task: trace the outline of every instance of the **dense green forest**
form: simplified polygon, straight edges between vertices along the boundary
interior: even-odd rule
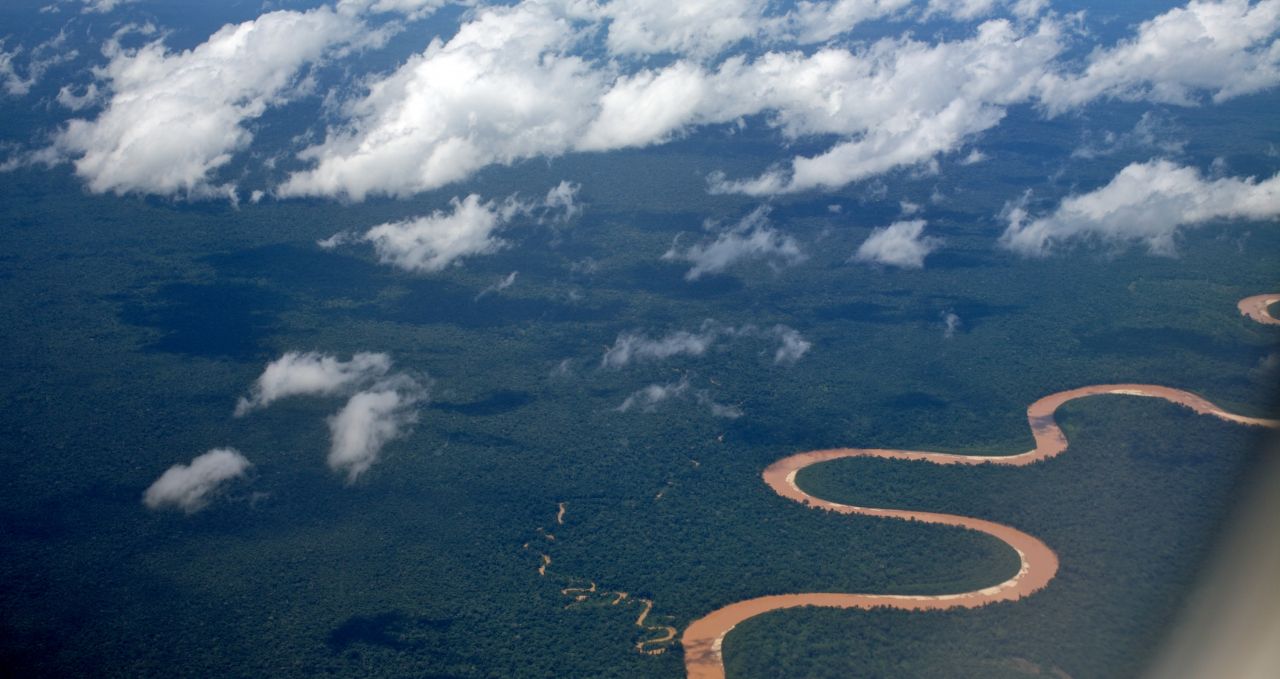
[[[941,176],[893,175],[878,185],[776,199],[769,218],[803,245],[807,261],[784,268],[753,262],[689,283],[683,265],[660,260],[676,236],[699,238],[704,219],[738,220],[758,203],[707,193],[703,176],[715,168],[746,177],[771,163],[747,132],[717,130],[656,149],[535,162],[489,171],[457,190],[346,207],[320,201],[220,204],[88,196],[65,167],[0,173],[0,433],[0,543],[0,676],[675,678],[684,674],[679,646],[657,656],[638,654],[634,607],[570,606],[560,588],[580,579],[654,600],[653,620],[676,628],[739,598],[798,591],[946,593],[997,583],[1017,570],[1017,557],[993,539],[957,529],[824,515],[775,496],[759,479],[765,465],[795,451],[844,445],[1013,454],[1031,447],[1024,407],[1047,393],[1098,382],[1151,382],[1192,390],[1240,413],[1265,414],[1275,401],[1277,332],[1239,317],[1235,301],[1280,285],[1280,231],[1215,223],[1187,236],[1178,259],[1090,248],[1036,261],[995,249],[1003,204],[1065,167],[1035,200],[1047,205],[1078,185],[1098,185],[1133,157],[1063,161],[1080,138],[1076,127],[1018,109],[983,141],[1000,165],[949,166]],[[1252,466],[1258,434],[1153,401],[1096,397],[1061,413],[1073,447],[1062,458],[1024,470],[845,460],[805,470],[800,483],[816,496],[877,506],[942,510],[1005,521],[1041,537],[1063,557],[1059,579],[1028,601],[945,615],[797,610],[748,621],[727,639],[731,677],[798,677],[1025,676],[1029,663],[1079,678],[1131,676],[1175,614]],[[289,350],[382,351],[431,379],[431,397],[412,436],[389,444],[382,461],[350,488],[323,466],[334,399],[297,399],[238,420],[230,412],[267,361]],[[537,195],[564,178],[582,183],[583,216],[569,225],[518,224],[502,234],[511,247],[433,276],[414,276],[380,265],[365,248],[325,252],[314,243],[337,232],[431,211],[456,193]],[[775,342],[761,334],[723,338],[704,355],[604,370],[600,357],[622,332],[695,330],[708,319],[727,327],[794,327],[814,346],[795,366],[774,364]],[[1195,132],[1187,152],[1205,165],[1219,154],[1244,175],[1268,167],[1261,139],[1276,138],[1275,96],[1266,94],[1201,112],[1180,109],[1178,123]],[[218,445],[236,446],[255,461],[250,479],[199,515],[147,512],[140,494],[168,466]],[[869,231],[898,217],[903,199],[927,205],[931,228],[947,242],[923,270],[883,270],[847,261]],[[720,418],[692,396],[646,412],[617,410],[635,389],[682,380],[710,400],[740,408],[741,418]],[[1097,127],[1131,128],[1142,111],[1122,103],[1089,113]],[[514,270],[518,284],[493,295],[477,293]],[[941,317],[949,312],[963,324],[948,338]],[[541,552],[554,559],[548,576],[538,575]]]
[[[1072,444],[1063,456],[1026,468],[984,466],[947,468],[921,463],[842,460],[807,468],[796,481],[818,497],[869,506],[920,507],[1002,521],[1040,537],[1059,554],[1062,569],[1047,589],[1024,600],[967,611],[914,614],[895,611],[852,613],[814,610],[764,616],[740,626],[725,644],[731,677],[773,676],[777,667],[795,668],[795,677],[918,677],[935,676],[990,677],[1034,676],[1056,668],[1073,677],[1123,677],[1136,675],[1179,609],[1180,596],[1212,552],[1221,522],[1228,519],[1259,459],[1258,448],[1265,435],[1164,403],[1109,395],[1070,404],[1059,417]]]

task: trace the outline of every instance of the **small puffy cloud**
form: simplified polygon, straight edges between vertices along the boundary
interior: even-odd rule
[[[812,343],[804,339],[800,332],[785,325],[777,325],[772,329],[780,344],[774,354],[774,363],[782,365],[794,365],[811,349]]]
[[[322,249],[332,249],[344,244],[359,242],[371,243],[381,263],[416,273],[432,273],[440,271],[465,258],[494,253],[506,245],[496,235],[497,231],[518,216],[537,218],[538,223],[565,223],[582,212],[582,206],[576,200],[578,185],[564,180],[550,190],[541,203],[525,203],[512,196],[501,202],[483,201],[479,195],[471,194],[462,199],[454,198],[450,201],[451,211],[438,210],[428,215],[377,225],[362,234],[341,232],[316,243]]]
[[[269,363],[251,388],[250,395],[239,399],[235,411],[237,417],[265,407],[282,398],[304,395],[332,395],[339,394],[383,378],[392,367],[388,354],[363,352],[355,354],[350,361],[342,361],[333,356],[312,352],[292,351]]]
[[[1176,255],[1176,240],[1181,230],[1216,220],[1238,219],[1259,220],[1273,219],[1280,215],[1280,173],[1264,181],[1226,177],[1207,181],[1196,168],[1177,165],[1165,159],[1125,166],[1107,185],[1094,191],[1064,198],[1053,213],[1033,219],[1022,205],[1010,206],[1006,211],[1009,224],[999,243],[1004,247],[1025,256],[1043,256],[1073,241],[1098,241],[1118,246],[1136,243],[1144,244],[1151,254]]]
[[[952,339],[962,325],[962,320],[957,314],[949,310],[940,313],[940,318],[943,325],[945,339]]]
[[[657,339],[651,339],[643,334],[633,333],[623,333],[619,335],[613,346],[606,350],[600,365],[606,368],[620,368],[636,361],[656,361],[680,355],[693,356],[701,356],[714,344],[721,331],[708,320],[699,332],[678,331]]]
[[[494,236],[494,232],[505,220],[506,213],[492,202],[481,202],[479,195],[472,194],[461,200],[451,200],[452,212],[436,211],[430,215],[402,221],[382,224],[372,228],[359,239],[372,244],[381,262],[407,271],[423,273],[439,271],[461,258],[492,253],[502,247],[503,242]]]
[[[923,268],[925,257],[942,244],[942,239],[923,235],[923,231],[927,223],[924,219],[896,222],[886,227],[874,229],[871,234],[858,249],[854,257],[855,261],[874,263],[905,268]]]
[[[698,332],[676,331],[656,339],[651,338],[643,333],[627,332],[619,334],[614,344],[606,350],[601,362],[603,368],[621,368],[636,362],[659,361],[678,356],[701,357],[722,338],[734,339],[739,338],[773,339],[779,341],[779,345],[774,354],[774,363],[791,366],[806,354],[812,345],[797,331],[785,325],[776,325],[770,330],[763,330],[753,325],[745,325],[740,327],[724,326],[709,320],[704,322]]]
[[[416,383],[409,380],[401,380],[395,383],[354,394],[340,411],[328,419],[331,436],[331,447],[327,461],[332,470],[346,474],[348,483],[353,483],[377,461],[384,446],[389,442],[405,435],[417,420],[416,406],[422,395]]]
[[[577,195],[582,185],[563,179],[558,185],[549,190],[544,199],[543,206],[546,212],[545,219],[555,222],[567,222],[582,214],[584,208],[577,200]]]
[[[748,259],[763,259],[775,265],[793,264],[802,261],[805,257],[796,241],[791,237],[769,226],[768,207],[759,207],[734,225],[718,233],[711,241],[693,245],[681,251],[676,243],[661,257],[665,261],[685,261],[693,264],[685,276],[686,280],[694,281],[707,274],[721,273],[736,262]]]
[[[512,271],[511,273],[503,277],[493,284],[483,289],[475,298],[477,301],[489,294],[500,292],[512,286],[515,282],[518,275],[518,271]]]
[[[1055,114],[1103,97],[1131,100],[1145,100],[1183,105],[1195,102],[1195,92],[1210,92],[1215,102],[1276,86],[1280,79],[1280,0],[1265,0],[1252,4],[1246,0],[1193,0],[1184,7],[1175,8],[1141,24],[1135,36],[1109,49],[1097,50],[1090,57],[1083,73],[1045,76],[1041,100],[1048,111]]]
[[[620,412],[628,412],[636,408],[643,412],[653,412],[658,405],[670,399],[682,396],[691,389],[687,376],[681,378],[678,382],[665,384],[653,384],[636,391],[629,395],[617,409]]]
[[[195,457],[189,465],[177,464],[165,471],[144,493],[143,502],[149,509],[180,509],[189,514],[199,511],[205,507],[226,483],[243,476],[251,464],[242,454],[232,448],[219,448]]]
[[[706,407],[714,417],[733,419],[743,416],[741,409],[735,406],[717,403],[706,390],[693,390],[687,375],[676,382],[664,384],[652,384],[630,394],[616,410],[620,412],[628,412],[634,410],[647,413],[654,412],[664,402],[692,397],[698,405]]]
[[[57,136],[53,147],[73,162],[77,174],[86,180],[92,192],[207,195],[226,192],[230,188],[210,186],[212,174],[248,145],[253,136],[244,124],[294,96],[300,70],[337,47],[362,37],[362,25],[326,6],[305,12],[277,11],[240,24],[225,26],[199,46],[174,54],[159,39],[134,50],[122,48],[115,38],[103,48],[110,62],[94,71],[110,93],[104,109],[95,120],[73,119]]]

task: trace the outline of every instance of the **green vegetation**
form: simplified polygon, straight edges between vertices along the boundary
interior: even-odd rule
[[[681,677],[681,654],[639,655],[633,609],[565,606],[561,582],[537,576],[538,554],[520,548],[541,526],[555,532],[555,570],[655,601],[654,619],[677,627],[738,598],[790,591],[949,592],[1003,581],[1017,562],[1002,544],[961,530],[823,515],[777,497],[759,479],[767,463],[798,450],[844,445],[1013,453],[1031,447],[1024,407],[1049,392],[1097,382],[1146,381],[1194,390],[1237,412],[1265,413],[1273,397],[1276,330],[1247,322],[1234,309],[1239,297],[1277,288],[1280,231],[1218,224],[1188,236],[1180,260],[1090,250],[1029,262],[994,249],[1002,205],[1068,162],[1070,176],[1035,197],[1039,202],[1107,177],[1131,158],[1064,162],[1079,130],[1018,111],[983,146],[1004,159],[924,178],[904,175],[835,195],[779,199],[770,218],[800,242],[809,260],[778,271],[756,261],[690,284],[681,266],[659,260],[678,233],[701,239],[703,218],[738,219],[757,203],[705,194],[704,173],[717,168],[742,177],[772,162],[740,137],[725,143],[716,131],[650,151],[567,158],[492,171],[457,191],[351,206],[303,201],[240,206],[87,196],[65,168],[0,174],[0,461],[0,666],[30,676]],[[943,616],[796,610],[751,621],[728,639],[731,675],[744,676],[915,676],[1017,674],[1020,658],[1082,677],[1128,675],[1174,613],[1249,465],[1254,434],[1156,403],[1095,398],[1065,411],[1072,451],[1036,469],[958,469],[853,461],[809,469],[802,482],[821,497],[957,512],[1007,521],[1040,536],[1063,555],[1061,578],[1031,601]],[[412,437],[388,445],[383,460],[352,488],[323,466],[334,399],[297,399],[238,420],[230,411],[267,361],[290,349],[390,352],[399,366],[431,375],[433,397]],[[379,265],[365,247],[320,251],[317,238],[435,209],[455,193],[536,195],[565,178],[581,182],[586,214],[570,226],[515,225],[502,234],[511,247],[434,276],[410,276]],[[814,345],[793,368],[773,364],[774,341],[760,337],[724,338],[705,355],[604,371],[599,358],[620,332],[694,330],[708,317],[727,326],[788,324]],[[199,515],[149,513],[140,493],[168,466],[219,445],[240,448],[254,463],[252,479]],[[845,261],[871,229],[899,217],[899,199],[919,203],[946,245],[922,271],[877,270]],[[692,389],[745,412],[738,420],[716,418],[693,398],[660,405],[653,413],[614,410],[634,390],[687,377]],[[1280,120],[1211,147],[1244,173],[1265,165],[1263,140]],[[1096,115],[1112,128],[1130,128],[1139,113],[1120,105]],[[1213,110],[1270,121],[1258,97]],[[477,301],[476,293],[516,269],[516,285]],[[952,311],[963,325],[947,340],[941,315]],[[570,502],[565,526],[553,526],[557,501]],[[1191,109],[1182,124],[1210,125]]]
[[[1061,457],[1024,469],[988,466],[946,468],[920,463],[841,460],[805,469],[796,481],[810,493],[833,500],[874,506],[921,507],[1002,521],[1037,535],[1059,553],[1062,569],[1047,589],[1025,600],[976,610],[919,614],[890,611],[859,613],[812,610],[763,616],[740,626],[725,644],[731,677],[775,677],[775,667],[794,668],[794,676],[813,677],[1025,677],[1057,667],[1073,677],[1124,677],[1136,675],[1178,608],[1181,595],[1212,550],[1219,525],[1227,517],[1258,457],[1243,452],[1259,445],[1263,435],[1164,403],[1110,395],[1069,404],[1061,418],[1072,445]]]

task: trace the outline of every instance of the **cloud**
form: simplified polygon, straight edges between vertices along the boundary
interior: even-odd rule
[[[346,474],[348,483],[353,483],[378,461],[382,448],[389,442],[406,435],[418,417],[415,407],[421,398],[421,391],[415,381],[404,379],[354,394],[340,411],[328,419],[331,436],[331,446],[327,461],[330,468]]]
[[[1273,87],[1280,82],[1280,40],[1275,37],[1280,28],[1280,0],[1264,0],[1251,5],[1247,0],[1193,1],[1182,7],[1172,9],[1140,25],[1135,36],[1109,49],[1095,50],[1082,73],[1046,76],[1043,85],[1042,103],[1052,115],[1100,98],[1151,101],[1182,105],[1195,104],[1197,91],[1209,92],[1215,102]]]
[[[651,384],[630,394],[616,410],[620,412],[638,411],[648,413],[656,411],[659,406],[666,401],[683,399],[691,396],[697,404],[708,408],[713,417],[735,419],[743,415],[740,408],[715,402],[706,390],[692,390],[687,374],[676,382],[664,384]]]
[[[269,363],[252,387],[249,396],[240,398],[235,409],[235,416],[239,417],[258,409],[264,408],[281,398],[304,395],[333,395],[342,393],[385,377],[391,367],[391,359],[387,354],[363,352],[355,354],[350,361],[342,361],[332,356],[313,352],[292,351]]]
[[[787,32],[799,42],[806,44],[824,42],[848,31],[860,23],[889,16],[911,4],[911,0],[835,0],[831,2],[811,1],[801,1],[787,17]]]
[[[483,289],[475,298],[477,301],[487,295],[492,293],[496,293],[511,287],[515,282],[518,275],[518,271],[512,271],[511,273],[503,277],[493,284]]]
[[[376,462],[385,444],[406,434],[418,418],[415,406],[426,399],[427,390],[419,379],[404,372],[389,374],[392,362],[386,354],[361,352],[346,362],[315,352],[289,352],[269,364],[253,386],[249,397],[239,399],[235,413],[236,417],[264,407],[282,398],[301,395],[324,396],[351,394],[343,409],[327,419],[331,434],[331,446],[328,458],[329,468],[346,474],[348,483],[352,483]]]
[[[793,366],[811,348],[811,344],[797,331],[785,325],[776,325],[766,332],[753,325],[737,327],[721,325],[711,320],[706,320],[698,332],[676,331],[654,340],[642,333],[628,332],[619,334],[613,346],[607,349],[601,361],[601,368],[621,368],[636,362],[658,361],[677,356],[701,357],[723,337],[732,338],[760,338],[775,339],[780,343],[774,354],[774,363]]]
[[[494,233],[510,213],[501,209],[492,202],[482,203],[478,195],[472,194],[460,201],[456,198],[451,201],[453,211],[449,213],[437,211],[427,216],[375,226],[359,238],[372,244],[381,262],[407,271],[423,273],[439,271],[461,258],[495,252],[503,246],[503,242],[494,237]]]
[[[224,27],[193,49],[171,53],[159,39],[134,50],[123,48],[115,37],[103,47],[110,62],[94,71],[110,93],[104,110],[94,120],[74,119],[56,136],[54,148],[73,161],[75,170],[93,192],[207,195],[230,192],[230,186],[212,187],[213,174],[249,145],[253,135],[244,125],[272,107],[297,97],[299,70],[343,45],[369,35],[362,24],[325,6],[305,12],[280,11],[263,14],[254,20]]]
[[[581,204],[577,202],[577,195],[581,187],[580,184],[570,182],[563,179],[558,185],[549,190],[544,199],[543,206],[546,211],[545,219],[555,222],[567,222],[581,215],[584,209]]]
[[[437,210],[429,215],[376,225],[363,234],[341,232],[316,243],[322,249],[332,249],[344,244],[359,242],[371,243],[381,262],[408,271],[418,273],[432,273],[440,271],[464,258],[495,253],[507,244],[496,236],[497,231],[518,216],[536,217],[538,223],[565,223],[583,212],[576,200],[578,185],[562,180],[557,186],[550,189],[541,203],[524,203],[513,194],[501,202],[483,201],[478,194],[471,194],[461,200],[455,197],[450,202],[451,212]]]
[[[576,151],[601,151],[663,143],[696,126],[729,122],[765,112],[787,138],[833,134],[844,139],[820,156],[800,158],[755,180],[714,181],[716,191],[762,194],[834,187],[895,168],[924,162],[1000,122],[1004,106],[1029,100],[1050,61],[1062,50],[1057,23],[1045,18],[1026,34],[1005,19],[983,23],[971,39],[932,45],[908,38],[882,40],[854,52],[830,46],[813,52],[769,52],[753,59],[733,54],[710,71],[695,58],[677,58],[665,66],[626,72],[619,62],[593,60],[578,54],[603,16],[588,4],[527,2],[515,6],[482,8],[447,42],[437,41],[387,77],[370,81],[366,96],[345,105],[350,124],[331,129],[325,141],[304,151],[300,157],[314,166],[291,175],[277,190],[282,196],[323,195],[362,199],[371,194],[403,196],[462,180],[484,166]],[[625,9],[619,4],[617,12],[650,12],[652,8]]]
[[[1047,18],[1025,33],[1007,19],[983,22],[970,39],[929,44],[910,39],[884,39],[856,52],[826,48],[809,55],[800,53],[768,54],[752,65],[727,62],[719,77],[735,83],[727,92],[736,90],[753,95],[776,113],[775,123],[787,137],[830,134],[843,138],[820,155],[798,157],[755,178],[731,180],[721,175],[710,176],[712,192],[763,195],[835,188],[900,168],[926,163],[942,153],[958,150],[969,138],[1000,123],[1007,106],[1031,99],[1047,66],[1062,51],[1061,30],[1056,22]]]
[[[84,6],[82,13],[107,13],[119,6],[138,1],[136,0],[82,0]]]
[[[793,365],[797,362],[808,352],[812,345],[809,341],[805,340],[799,332],[785,325],[778,325],[773,328],[774,333],[780,341],[780,345],[774,354],[774,363],[782,365]]]
[[[55,36],[31,49],[26,60],[25,75],[20,75],[18,61],[27,50],[20,44],[12,50],[5,50],[6,39],[0,38],[0,80],[7,95],[17,97],[25,96],[44,76],[49,68],[73,60],[79,55],[75,49],[66,49],[67,34],[64,29]]]
[[[169,508],[182,510],[188,514],[194,513],[204,508],[227,482],[243,476],[251,464],[242,454],[232,448],[217,448],[194,458],[189,465],[176,464],[165,471],[144,493],[143,502],[150,509],[157,510]]]
[[[1065,198],[1053,212],[1043,217],[1031,218],[1024,206],[1014,205],[1007,208],[1008,227],[1000,239],[1001,246],[1026,256],[1043,256],[1074,241],[1098,241],[1116,246],[1138,243],[1145,245],[1151,254],[1170,256],[1176,254],[1176,239],[1183,228],[1198,226],[1211,221],[1232,219],[1265,220],[1280,217],[1280,173],[1260,183],[1253,178],[1225,178],[1206,180],[1196,168],[1180,166],[1166,160],[1155,160],[1145,163],[1133,163],[1123,169],[1106,185],[1094,191]]]
[[[629,395],[617,409],[620,412],[628,412],[637,408],[643,412],[653,412],[658,405],[670,399],[684,395],[690,388],[689,379],[685,376],[677,382],[665,384],[653,384],[636,391]]]
[[[462,180],[483,167],[541,156],[556,156],[569,149],[589,120],[604,76],[580,57],[566,53],[580,39],[570,18],[556,11],[553,3],[529,2],[512,7],[481,8],[448,42],[433,40],[429,47],[384,78],[370,82],[368,95],[345,106],[351,124],[331,131],[325,141],[304,151],[300,157],[315,164],[313,168],[291,175],[277,190],[283,196],[328,195],[360,200],[371,194],[405,196]]]
[[[792,157],[754,177],[708,176],[710,191],[758,196],[833,189],[903,169],[935,166],[942,155],[961,152],[973,138],[999,124],[1010,106],[1032,104],[1052,116],[1106,97],[1192,104],[1206,92],[1216,101],[1280,84],[1277,30],[1280,0],[1192,2],[1140,25],[1134,37],[1075,62],[1061,57],[1084,32],[1066,30],[1079,19],[1045,11],[1043,0],[840,0],[782,5],[764,0],[613,0],[527,0],[516,4],[473,8],[450,38],[435,40],[392,72],[364,77],[352,99],[333,98],[335,120],[320,140],[298,154],[304,165],[275,186],[277,196],[328,196],[360,201],[372,195],[407,196],[466,180],[485,167],[579,152],[600,152],[665,143],[702,127],[760,120],[778,131],[787,145],[802,138],[826,144],[822,151]],[[249,123],[266,109],[299,96],[305,66],[386,38],[360,21],[367,14],[392,10],[413,18],[440,7],[444,0],[347,0],[308,12],[274,12],[220,31],[194,50],[170,54],[157,42],[129,52],[109,42],[110,63],[98,70],[108,103],[97,119],[69,123],[55,144],[94,191],[207,194],[231,192],[233,186],[216,184],[216,173],[251,142]],[[918,38],[911,33],[869,42],[828,42],[869,19],[922,20],[943,16],[965,22],[948,41]]]
[[[722,331],[711,321],[706,321],[699,332],[678,331],[657,339],[651,339],[642,334],[632,333],[623,333],[619,335],[613,346],[607,349],[601,361],[601,366],[605,368],[620,368],[636,361],[655,361],[681,355],[694,356],[701,356],[715,343]]]
[[[952,339],[956,333],[962,326],[962,321],[960,317],[952,311],[948,310],[940,313],[940,317],[944,327],[944,339]]]
[[[1072,151],[1071,158],[1090,160],[1111,155],[1123,150],[1147,150],[1154,149],[1165,155],[1177,155],[1182,153],[1188,141],[1172,139],[1173,135],[1178,131],[1176,125],[1168,118],[1149,111],[1144,113],[1131,131],[1119,133],[1108,131],[1102,133],[1100,141],[1088,143]],[[1092,136],[1087,134],[1086,140]]]
[[[747,259],[764,259],[775,265],[797,264],[805,258],[796,241],[769,226],[768,208],[761,206],[734,225],[720,232],[709,242],[693,245],[680,252],[676,243],[661,257],[665,261],[685,261],[694,264],[685,275],[685,280],[694,281],[707,274],[721,273],[736,262]],[[707,223],[708,228],[714,227],[714,223]]]
[[[714,56],[733,44],[757,36],[765,27],[764,13],[768,3],[764,0],[614,0],[599,7],[601,15],[609,19],[606,41],[607,48],[611,53],[627,55],[671,53],[702,58]]]
[[[922,235],[927,222],[921,219],[906,221],[898,221],[886,227],[874,229],[869,237],[861,245],[854,256],[855,261],[875,263],[905,268],[923,268],[925,258],[942,244],[942,239]]]
[[[340,0],[337,4],[338,10],[345,10],[350,13],[399,13],[412,20],[424,18],[432,14],[446,5],[454,4],[453,0]],[[458,0],[457,4],[471,4],[465,0]]]

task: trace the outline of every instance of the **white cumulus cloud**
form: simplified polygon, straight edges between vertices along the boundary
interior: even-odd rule
[[[602,5],[598,12],[609,20],[606,44],[610,51],[617,54],[647,54],[667,52],[704,58],[715,55],[734,43],[757,36],[767,24],[764,14],[768,4],[765,0],[613,0]]]
[[[1280,84],[1280,0],[1193,0],[1139,25],[1131,37],[1072,61],[1062,55],[1088,34],[1070,29],[1080,19],[1046,11],[1044,0],[814,0],[786,6],[764,0],[526,0],[470,9],[452,37],[437,39],[389,73],[366,76],[346,101],[334,89],[334,122],[298,158],[305,164],[274,187],[277,196],[328,196],[360,201],[372,195],[407,196],[466,180],[485,167],[579,152],[599,152],[661,144],[707,126],[759,121],[778,130],[785,141],[821,139],[826,149],[787,159],[753,177],[709,176],[712,192],[758,195],[829,190],[903,169],[934,166],[942,155],[962,152],[973,138],[999,124],[1010,106],[1034,104],[1051,116],[1111,97],[1191,105],[1207,95],[1218,101]],[[296,97],[305,66],[385,37],[394,28],[372,29],[360,20],[371,13],[398,12],[414,19],[440,7],[444,0],[346,0],[307,12],[274,12],[220,31],[187,53],[169,53],[158,41],[133,51],[108,45],[109,63],[96,71],[106,107],[96,119],[72,121],[54,143],[94,192],[193,193],[230,192],[231,185],[215,186],[214,174],[252,141],[248,123],[270,107]],[[869,42],[830,40],[869,20],[915,21],[946,16],[963,23],[945,39],[905,33]],[[68,89],[67,105],[83,105]]]
[[[74,162],[75,170],[95,193],[205,194],[230,190],[211,186],[211,175],[249,145],[252,135],[244,123],[260,116],[270,107],[289,100],[301,69],[336,47],[361,37],[363,25],[324,6],[307,12],[277,11],[240,24],[225,26],[193,49],[171,53],[159,39],[136,49],[125,49],[114,39],[103,48],[110,61],[94,72],[110,93],[104,110],[94,120],[74,119],[56,136],[55,148]]]
[[[607,368],[620,368],[636,361],[655,361],[681,355],[692,356],[701,356],[715,343],[721,331],[712,321],[706,321],[699,332],[677,331],[657,339],[652,339],[643,334],[631,332],[620,334],[613,345],[605,353],[601,361],[601,366]]]
[[[906,221],[898,221],[886,227],[874,229],[869,237],[863,242],[854,255],[854,260],[906,268],[922,268],[926,257],[943,243],[941,238],[922,235],[927,222],[921,219]]]
[[[812,346],[811,342],[805,340],[799,331],[784,325],[776,325],[773,330],[780,343],[774,355],[774,362],[781,365],[793,365],[797,362],[809,351]]]
[[[237,416],[269,405],[280,398],[308,395],[314,396],[351,395],[344,407],[327,420],[331,435],[328,463],[332,470],[346,474],[348,483],[352,483],[378,461],[381,450],[389,442],[406,434],[418,418],[416,406],[427,397],[427,389],[417,377],[404,372],[390,374],[391,360],[385,353],[356,353],[350,361],[341,361],[332,356],[313,352],[289,352],[269,364],[252,388],[250,396],[239,400],[236,410]]]
[[[1280,0],[1264,0],[1252,4],[1246,0],[1193,0],[1184,7],[1175,8],[1141,24],[1135,36],[1111,48],[1093,52],[1083,73],[1045,77],[1043,100],[1047,109],[1054,114],[1102,97],[1181,104],[1194,103],[1196,92],[1210,92],[1215,102],[1262,90],[1280,84],[1280,9]]]
[[[566,53],[580,39],[571,20],[548,3],[528,2],[512,7],[483,8],[447,42],[436,40],[389,76],[371,83],[367,96],[346,106],[351,124],[331,131],[325,141],[301,153],[303,159],[315,162],[313,168],[292,175],[278,190],[281,195],[338,195],[360,200],[370,194],[405,196],[461,180],[485,166],[541,156],[556,156],[569,149],[591,116],[602,76],[580,57]]]
[[[342,361],[333,356],[314,352],[292,351],[269,363],[251,388],[250,395],[239,399],[235,411],[237,417],[265,407],[282,398],[305,395],[336,395],[383,378],[391,368],[391,359],[386,353],[357,352],[350,361]]]
[[[685,399],[691,397],[698,405],[706,407],[714,417],[733,419],[741,417],[743,413],[739,407],[717,403],[705,389],[692,389],[687,375],[676,382],[663,384],[651,384],[630,394],[616,410],[620,412],[638,411],[648,413],[656,411],[661,404],[668,401]]]
[[[757,177],[737,180],[712,175],[711,188],[716,192],[761,195],[834,188],[894,170],[924,163],[943,153],[958,150],[967,139],[1000,123],[1007,106],[1031,100],[1046,68],[1063,48],[1059,24],[1047,18],[1027,33],[1005,19],[983,22],[970,39],[932,44],[910,38],[881,40],[857,52],[828,47],[808,56],[802,53],[768,54],[753,64],[726,62],[718,78],[727,84],[718,105],[727,112],[736,97],[751,97],[761,109],[776,111],[775,122],[788,137],[822,134],[836,134],[844,138],[817,156],[800,156]]]
[[[148,508],[156,510],[169,508],[182,510],[189,514],[203,509],[226,483],[243,476],[251,465],[242,454],[232,448],[216,448],[194,458],[189,465],[177,464],[165,471],[144,493],[143,502]]]
[[[768,207],[760,207],[735,224],[720,232],[708,242],[696,244],[682,250],[675,244],[661,257],[665,261],[685,261],[693,265],[685,275],[686,280],[694,281],[705,275],[720,273],[739,261],[750,259],[763,259],[775,265],[793,264],[802,261],[805,257],[798,244],[793,238],[769,226]],[[714,228],[714,224],[709,222],[708,226]]]
[[[634,409],[638,409],[643,412],[653,412],[658,405],[670,399],[682,396],[690,389],[690,383],[686,376],[677,382],[665,384],[653,384],[636,391],[629,395],[617,409],[620,412],[628,412]]]
[[[399,384],[391,384],[354,394],[340,411],[328,419],[331,436],[331,446],[327,461],[332,470],[346,474],[348,484],[355,481],[378,461],[382,448],[389,442],[405,435],[417,420],[416,406],[422,395],[416,383],[401,380]]]
[[[382,224],[372,228],[359,238],[372,244],[381,262],[412,272],[437,272],[463,257],[493,253],[503,246],[503,242],[493,234],[504,221],[504,211],[490,202],[482,203],[478,195],[472,194],[461,200],[453,199],[451,213],[436,211],[430,215],[402,221]]]
[[[1251,178],[1232,178],[1206,179],[1193,167],[1181,166],[1166,160],[1154,160],[1146,163],[1133,163],[1123,169],[1106,185],[1094,191],[1065,198],[1051,214],[1034,218],[1021,206],[1011,206],[1007,212],[1009,224],[1000,241],[1001,245],[1020,254],[1031,256],[1043,256],[1072,242],[1096,241],[1117,246],[1138,243],[1145,245],[1151,254],[1175,255],[1177,238],[1183,228],[1201,225],[1211,221],[1233,219],[1266,220],[1280,216],[1280,174],[1262,181]]]

